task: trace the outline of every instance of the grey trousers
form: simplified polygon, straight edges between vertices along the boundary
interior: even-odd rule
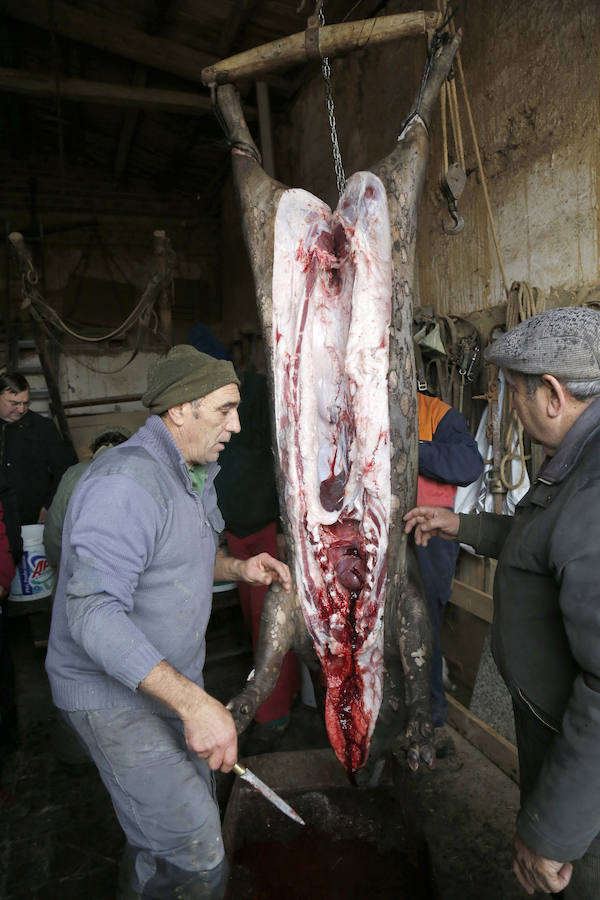
[[[110,795],[117,817],[126,837],[127,845],[121,868],[118,897],[154,900],[221,900],[224,894],[227,874],[213,775],[206,762],[187,749],[180,720],[152,713],[139,708],[65,712],[66,716],[86,746]]]

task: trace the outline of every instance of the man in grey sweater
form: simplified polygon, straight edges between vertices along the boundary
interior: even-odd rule
[[[238,428],[239,383],[231,363],[208,356],[182,344],[150,366],[144,403],[153,414],[130,440],[95,459],[75,489],[65,520],[62,555],[46,663],[54,701],[81,737],[109,792],[128,843],[121,868],[118,898],[222,898],[227,875],[212,770],[229,771],[237,759],[237,738],[232,716],[226,708],[203,690],[202,672],[205,656],[205,633],[211,607],[213,581],[228,580],[267,584],[278,581],[288,593],[292,583],[287,566],[264,552],[243,562],[216,551],[223,524],[213,484],[219,453]]]
[[[417,507],[405,515],[406,531],[414,530],[417,545],[426,546],[432,535],[464,542],[483,555],[498,558],[494,587],[493,656],[513,699],[520,771],[521,805],[515,834],[513,870],[527,892],[559,893],[569,900],[596,900],[600,895],[600,600],[598,557],[600,545],[600,313],[586,307],[552,309],[526,320],[490,346],[484,354],[489,362],[504,368],[513,406],[531,439],[541,444],[547,456],[528,493],[519,501],[514,518],[487,513],[463,516],[439,507]]]

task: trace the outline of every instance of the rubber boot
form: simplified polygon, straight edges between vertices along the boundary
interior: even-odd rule
[[[132,850],[128,847],[125,852],[121,863],[116,900],[176,900],[224,900],[229,872],[228,860],[224,857],[219,865],[210,870],[191,873],[172,865],[160,858],[156,859],[157,866],[155,873],[145,886],[142,893],[137,893],[131,884],[135,866]]]

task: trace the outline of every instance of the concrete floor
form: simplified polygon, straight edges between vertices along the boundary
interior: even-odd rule
[[[33,646],[27,616],[12,620],[13,644],[17,674],[21,746],[4,760],[0,786],[0,897],[9,900],[103,900],[114,897],[118,864],[123,842],[110,802],[93,767],[86,766],[74,773],[66,770],[57,760],[52,747],[53,710],[43,667],[44,651]],[[518,792],[514,783],[457,734],[457,756],[452,759],[439,761],[435,770],[412,774],[397,766],[391,784],[392,809],[397,809],[398,822],[405,822],[408,809],[411,822],[418,821],[428,843],[437,899],[449,900],[510,900],[524,896],[511,871],[510,844],[518,803]],[[212,621],[206,677],[207,689],[224,701],[239,690],[251,665],[251,654],[244,651],[246,637],[235,611]],[[278,752],[327,747],[327,739],[317,711],[300,703],[294,708],[291,725],[276,748]],[[218,795],[224,812],[234,776],[218,776]],[[237,655],[226,656],[227,634],[230,646],[238,647]],[[241,900],[242,893],[230,899]],[[314,893],[309,900],[320,900]]]

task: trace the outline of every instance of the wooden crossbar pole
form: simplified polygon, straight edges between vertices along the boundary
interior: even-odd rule
[[[428,34],[440,24],[441,17],[438,11],[420,11],[325,26],[318,29],[318,56],[331,58],[353,50],[402,38]],[[314,54],[306,47],[306,32],[301,32],[263,45],[225,59],[202,70],[202,82],[208,86],[235,82],[246,79],[258,80],[277,70],[307,62]]]

